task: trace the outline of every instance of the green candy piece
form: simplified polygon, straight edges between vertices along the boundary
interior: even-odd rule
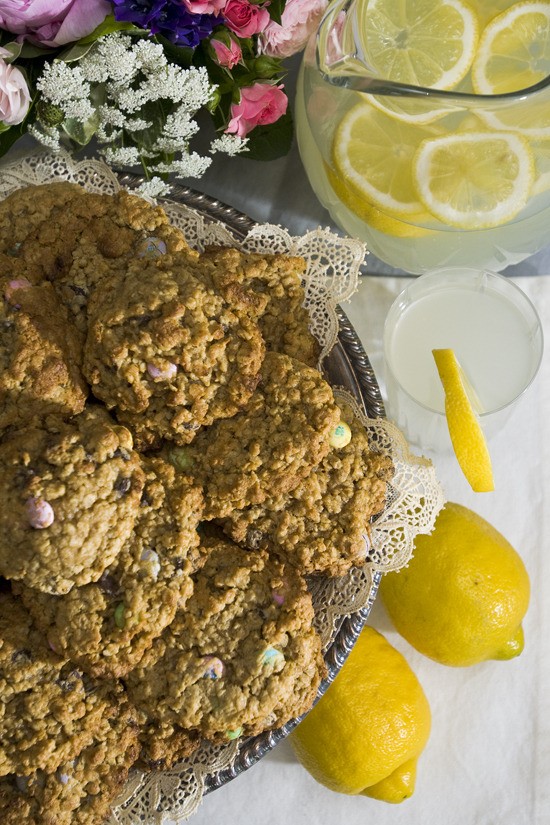
[[[233,730],[229,730],[225,732],[226,737],[230,740],[234,740],[238,738],[242,735],[243,729],[242,727],[239,727]]]
[[[123,602],[120,602],[115,609],[114,615],[115,623],[120,629],[124,629],[126,623],[125,618],[125,606]]]
[[[186,472],[192,469],[194,465],[194,459],[190,453],[189,450],[183,447],[174,447],[169,451],[168,458],[171,464],[179,471]]]

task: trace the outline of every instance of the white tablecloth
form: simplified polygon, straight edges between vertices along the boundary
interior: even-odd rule
[[[332,792],[315,782],[296,760],[288,742],[282,742],[268,756],[227,785],[206,796],[199,811],[191,819],[192,825],[284,825],[328,825],[333,823],[349,825],[550,825],[550,601],[545,590],[550,586],[549,514],[550,456],[550,345],[539,374],[507,425],[490,444],[497,488],[490,494],[472,494],[451,455],[435,462],[447,498],[479,512],[506,536],[524,558],[532,584],[531,604],[524,623],[526,643],[523,655],[509,662],[492,661],[468,668],[448,668],[417,654],[392,628],[380,602],[375,603],[369,622],[404,654],[424,687],[432,709],[432,734],[419,763],[415,795],[400,805],[391,805],[359,796],[349,797]],[[358,292],[343,308],[356,328],[382,384],[380,355],[382,325],[386,310],[403,285],[403,278],[363,278]],[[550,341],[550,275],[516,279],[537,306]]]

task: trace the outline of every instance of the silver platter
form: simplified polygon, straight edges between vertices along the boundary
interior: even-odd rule
[[[324,363],[324,370],[327,380],[333,385],[343,387],[352,393],[369,418],[385,417],[383,401],[376,378],[368,357],[353,327],[344,312],[338,307],[339,330],[338,341]],[[205,782],[205,793],[219,788],[252,766],[269,752],[296,727],[302,717],[298,717],[277,729],[248,738],[241,743],[239,752],[232,766],[207,776]],[[325,655],[328,674],[319,687],[317,699],[325,692],[338,673],[366,622],[375,598],[381,574],[375,574],[373,585],[366,605],[358,611],[343,618]],[[187,187],[173,184],[169,200],[182,203],[200,213],[204,220],[222,223],[241,241],[256,224],[252,219],[221,202]],[[118,176],[122,185],[132,189],[144,181],[140,175],[122,174]]]

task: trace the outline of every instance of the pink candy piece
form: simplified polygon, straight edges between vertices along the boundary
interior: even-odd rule
[[[204,678],[214,679],[219,679],[223,675],[225,668],[223,662],[218,657],[212,656],[206,656],[202,658],[202,662],[204,669],[203,674]]]
[[[29,498],[26,502],[25,506],[30,526],[36,529],[43,529],[49,527],[53,522],[55,517],[53,509],[48,502],[42,499],[34,498]]]
[[[147,364],[147,371],[154,380],[161,380],[163,379],[168,380],[174,378],[177,372],[177,365],[170,362],[164,367],[160,368],[152,364]]]
[[[6,286],[4,294],[5,299],[9,301],[13,298],[13,293],[21,289],[26,289],[32,286],[31,282],[23,277],[19,278],[10,280]]]

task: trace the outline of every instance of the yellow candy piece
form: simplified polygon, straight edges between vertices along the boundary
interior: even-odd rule
[[[342,421],[332,430],[330,437],[329,442],[332,447],[339,448],[345,447],[350,443],[352,436],[351,430],[347,424]]]
[[[445,394],[445,412],[453,449],[463,473],[475,492],[488,492],[494,490],[494,482],[490,455],[484,435],[468,394],[468,382],[452,349],[436,349],[432,351]]]

